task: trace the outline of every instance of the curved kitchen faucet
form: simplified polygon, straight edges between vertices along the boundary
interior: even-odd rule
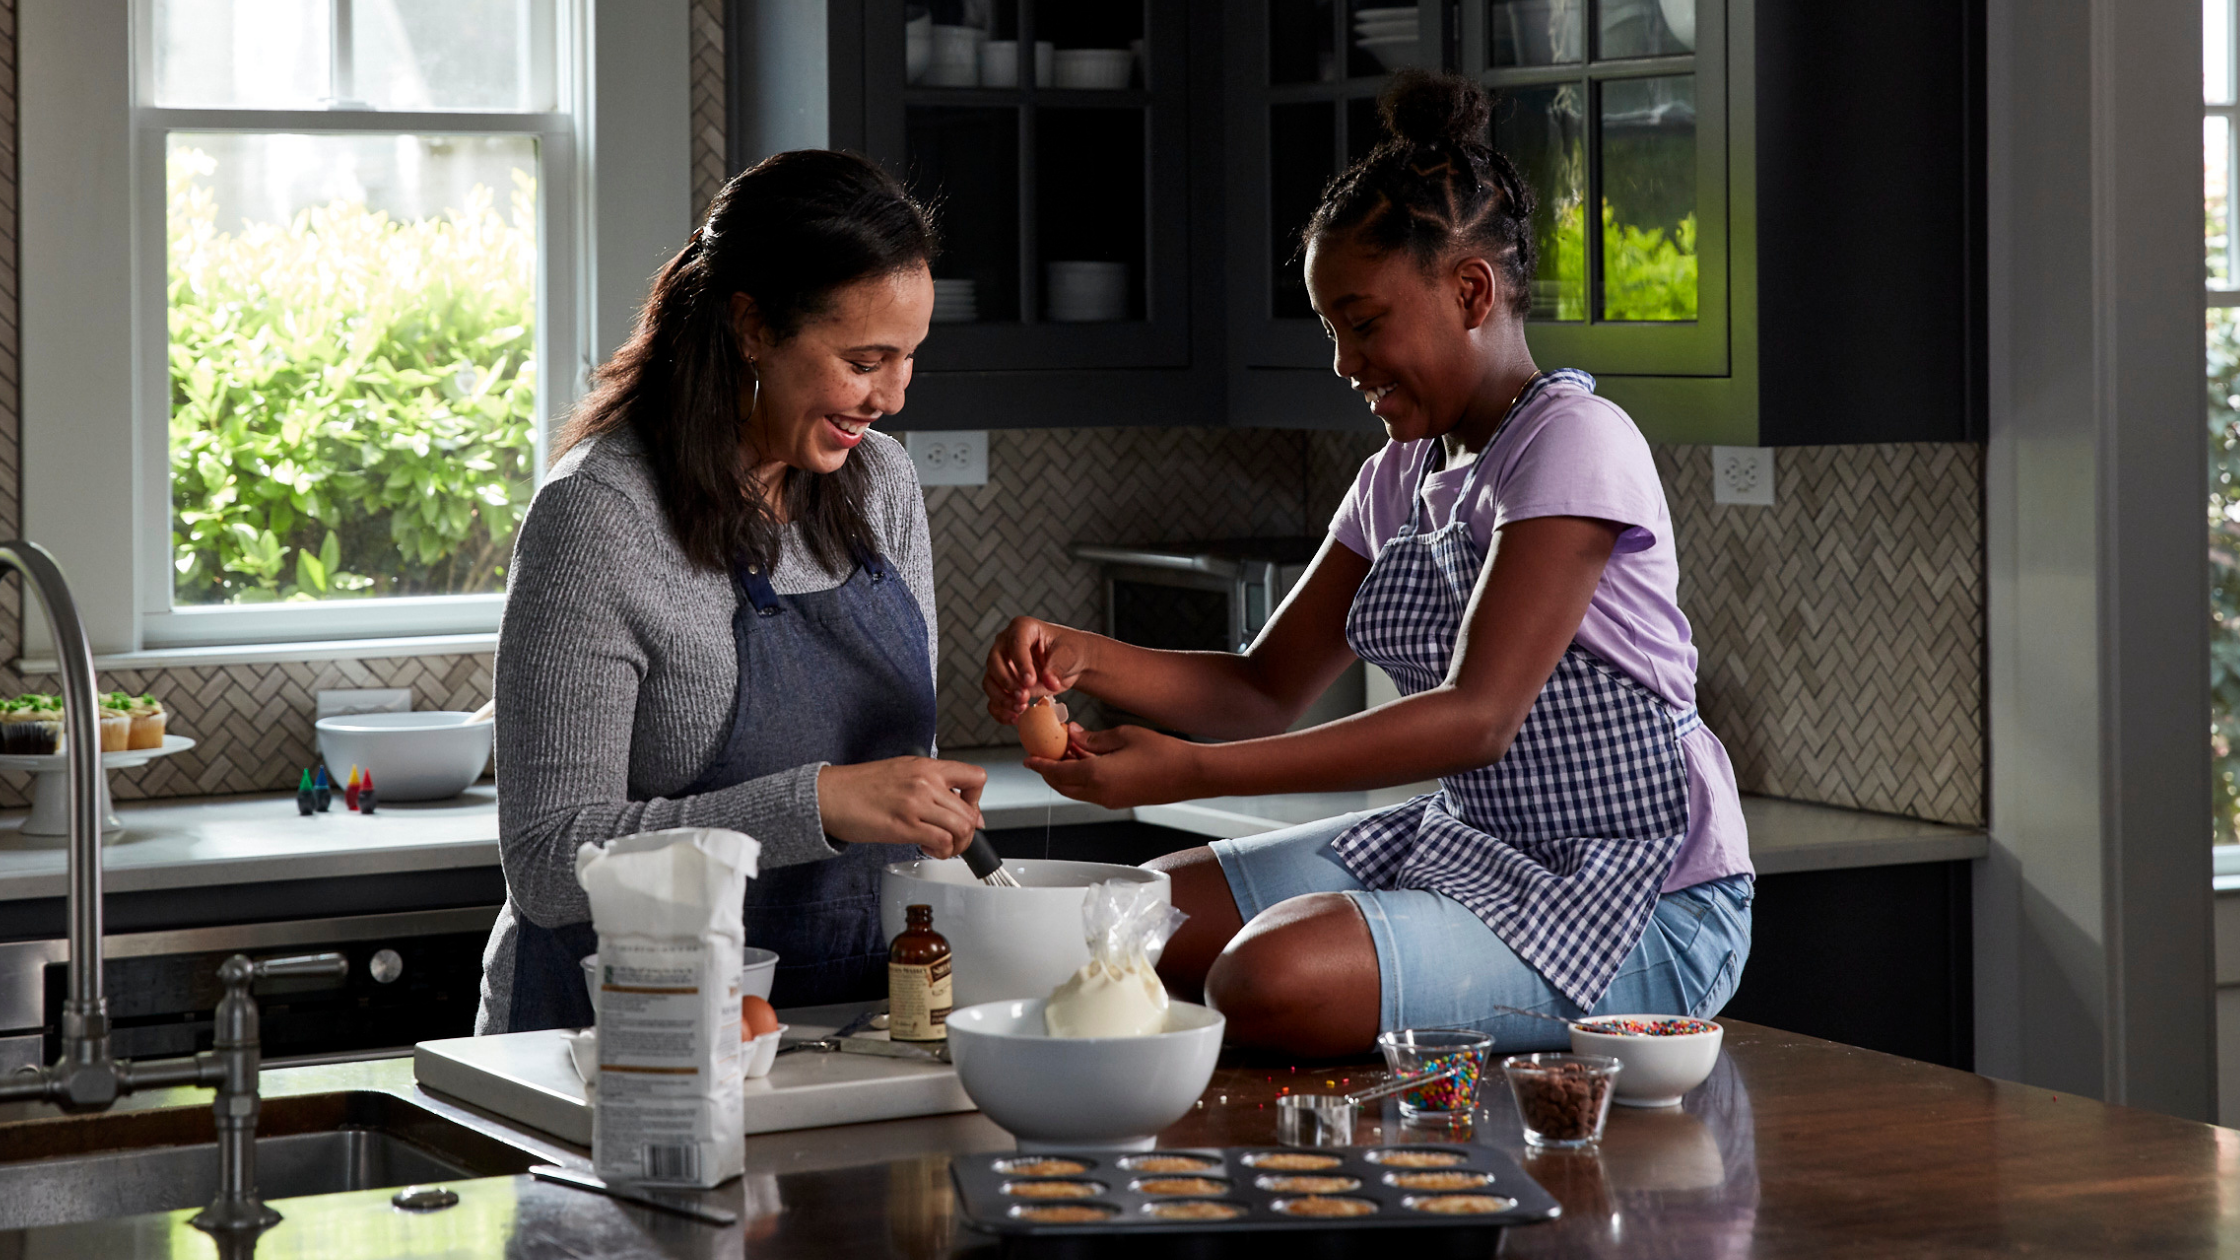
[[[258,1011],[249,987],[264,976],[342,976],[348,961],[334,953],[253,962],[236,954],[219,967],[225,994],[217,1007],[213,1050],[188,1058],[139,1063],[112,1058],[103,985],[102,940],[101,764],[97,729],[98,707],[88,638],[61,569],[47,549],[26,539],[0,543],[0,565],[20,573],[46,611],[62,680],[69,784],[67,882],[70,954],[60,1053],[54,1063],[0,1081],[0,1101],[46,1101],[71,1111],[103,1111],[127,1093],[166,1087],[213,1087],[220,1170],[218,1196],[190,1223],[215,1233],[262,1230],[281,1218],[258,1197],[254,1176],[260,1061]]]

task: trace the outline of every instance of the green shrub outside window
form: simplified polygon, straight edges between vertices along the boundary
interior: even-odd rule
[[[174,598],[182,605],[502,591],[512,536],[534,490],[536,248],[534,181],[519,175],[504,216],[484,185],[442,216],[404,222],[346,201],[304,210],[286,224],[256,223],[221,231],[214,195],[196,179],[215,170],[209,155],[190,149],[175,153],[168,169],[168,298]]]

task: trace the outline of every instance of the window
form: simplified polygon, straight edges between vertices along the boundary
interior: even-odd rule
[[[151,647],[494,630],[514,529],[532,497],[544,454],[543,418],[564,412],[585,340],[578,323],[573,56],[566,0],[145,0],[136,13],[134,220],[140,248],[136,319],[142,476],[141,641]]]
[[[1715,0],[1475,0],[1463,8],[1463,66],[1499,91],[1493,138],[1534,192],[1537,264],[1530,315],[1535,349],[1613,373],[1718,374],[1726,372],[1723,6]]]
[[[2240,102],[2235,97],[2236,40],[2240,27],[2235,21],[2236,0],[2203,0],[2203,63],[2207,415],[2211,475],[2207,502],[2210,539],[2212,634],[2211,644],[2212,766],[2214,839],[2222,845],[2240,841],[2240,317],[2240,269],[2234,265],[2239,244],[2232,230],[2232,179]]]

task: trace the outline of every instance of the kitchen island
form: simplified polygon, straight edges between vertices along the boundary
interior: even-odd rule
[[[1727,1256],[1795,1257],[1989,1254],[2206,1256],[2240,1249],[2240,1201],[2229,1192],[2240,1133],[1729,1021],[1724,1055],[1712,1078],[1674,1110],[1615,1110],[1599,1151],[1529,1154],[1505,1092],[1485,1098],[1474,1136],[1506,1150],[1564,1205],[1560,1221],[1510,1230],[1499,1253],[1506,1257]],[[259,1240],[258,1257],[740,1257],[995,1257],[1000,1244],[959,1221],[947,1173],[952,1156],[1010,1148],[1009,1137],[977,1113],[750,1137],[746,1175],[706,1196],[742,1216],[739,1227],[715,1228],[516,1175],[452,1182],[459,1205],[423,1215],[393,1209],[387,1188],[278,1201],[287,1220]],[[1272,1098],[1285,1089],[1323,1090],[1383,1078],[1372,1064],[1294,1068],[1225,1060],[1195,1111],[1164,1134],[1166,1145],[1259,1144],[1273,1139]],[[413,1084],[408,1059],[267,1072],[267,1098],[356,1090],[380,1092],[525,1148],[523,1157],[582,1165],[584,1153],[430,1095]],[[182,1212],[0,1233],[0,1256],[208,1257],[219,1254]],[[208,1094],[177,1091],[127,1101],[137,1110],[207,1103]],[[29,1144],[4,1122],[30,1112],[0,1108],[0,1158]],[[1388,1253],[1404,1235],[1365,1234],[1350,1254]],[[1391,1121],[1364,1129],[1364,1143],[1402,1132]],[[1293,1234],[1283,1254],[1327,1253]]]

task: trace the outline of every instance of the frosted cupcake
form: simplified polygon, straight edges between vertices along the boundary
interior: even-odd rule
[[[163,705],[150,694],[132,698],[130,704],[125,707],[131,718],[127,748],[134,750],[157,749],[163,746],[167,723],[167,713]]]
[[[62,737],[62,714],[59,700],[48,694],[32,693],[16,697],[0,707],[0,752],[9,755],[48,755],[59,751]]]
[[[103,753],[129,750],[132,721],[129,709],[132,699],[126,692],[103,693],[98,714],[100,748]]]

